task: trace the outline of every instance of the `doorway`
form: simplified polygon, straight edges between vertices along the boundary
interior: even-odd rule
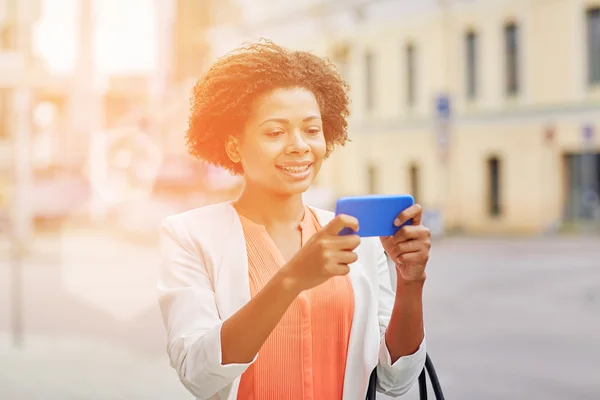
[[[600,207],[600,153],[566,153],[563,158],[563,163],[566,181],[564,216],[566,221],[577,221],[594,219],[598,214]]]

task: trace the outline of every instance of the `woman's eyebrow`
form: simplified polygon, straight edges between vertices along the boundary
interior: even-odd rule
[[[289,120],[282,118],[269,118],[260,123],[259,126],[261,126],[266,123],[271,122],[276,122],[284,124],[289,124]],[[312,115],[303,119],[303,122],[307,122],[316,119],[322,119],[317,115]]]

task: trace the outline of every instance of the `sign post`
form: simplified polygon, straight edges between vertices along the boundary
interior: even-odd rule
[[[450,101],[448,96],[444,94],[437,97],[436,104],[437,144],[441,162],[444,164],[448,161],[448,150],[450,142]]]
[[[14,121],[11,125],[11,132],[14,139],[13,166],[13,188],[11,224],[12,248],[12,266],[11,277],[12,333],[14,346],[21,346],[24,340],[23,313],[23,277],[24,255],[33,232],[32,190],[33,184],[33,170],[31,157],[33,93],[32,86],[30,81],[31,39],[30,25],[26,18],[18,21],[16,33],[17,37],[17,50],[23,60],[23,67],[20,71],[20,76],[14,88],[14,95],[12,100]],[[18,12],[26,10],[21,1],[17,3]]]
[[[448,163],[449,162],[450,134],[450,117],[451,113],[450,100],[448,95],[444,93],[438,96],[435,101],[435,145],[438,156],[439,167],[438,168],[439,183],[438,188],[437,203],[435,215],[430,215],[425,218],[432,223],[432,226],[428,226],[432,232],[436,231],[437,235],[443,235],[445,222],[449,213],[450,185],[450,175]]]

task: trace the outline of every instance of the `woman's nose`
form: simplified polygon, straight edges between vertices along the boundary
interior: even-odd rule
[[[290,142],[288,145],[288,151],[296,153],[304,153],[310,151],[310,146],[306,142],[303,137],[302,132],[295,132],[290,136]]]

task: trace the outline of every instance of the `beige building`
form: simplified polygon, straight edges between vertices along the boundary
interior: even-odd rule
[[[246,38],[266,36],[290,46],[309,49],[333,59],[352,85],[352,119],[350,127],[352,143],[335,153],[322,172],[321,183],[334,188],[338,194],[387,193],[410,192],[429,210],[441,210],[446,228],[475,233],[537,233],[574,221],[590,220],[597,213],[600,188],[600,0],[511,0],[439,1],[423,0],[394,2],[378,1],[356,2],[360,7],[339,9],[339,2],[320,1],[320,8],[311,8],[304,21],[297,12],[288,16],[296,22],[294,27],[264,32],[267,23]],[[233,41],[222,44],[218,52],[232,46]]]

